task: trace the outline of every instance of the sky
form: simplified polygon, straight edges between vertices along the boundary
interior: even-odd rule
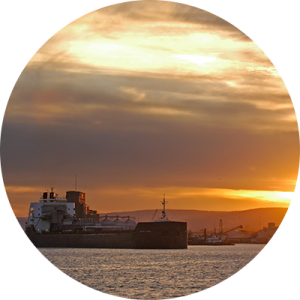
[[[26,216],[30,203],[38,200],[41,192],[52,186],[60,196],[64,197],[67,190],[74,190],[76,173],[78,190],[86,193],[86,200],[92,209],[104,212],[160,208],[162,197],[166,193],[167,207],[175,209],[224,210],[238,210],[262,207],[288,207],[295,186],[299,162],[299,138],[297,122],[292,102],[280,76],[268,58],[246,35],[230,24],[216,16],[194,7],[168,2],[142,1],[114,5],[91,13],[66,26],[44,44],[31,59],[19,78],[11,95],[4,118],[1,140],[1,160],[4,183],[11,204],[16,216]]]

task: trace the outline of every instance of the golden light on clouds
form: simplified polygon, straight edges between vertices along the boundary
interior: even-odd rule
[[[249,198],[261,200],[265,201],[280,202],[284,202],[288,204],[289,204],[292,199],[293,193],[294,192],[287,192],[269,191],[265,191],[245,190],[224,190],[220,191],[220,195],[223,195],[224,197],[237,198],[235,199]]]
[[[158,70],[166,70],[180,74],[189,73],[201,74],[230,72],[234,69],[246,68],[250,71],[270,71],[272,75],[277,71],[266,67],[258,67],[248,60],[244,62],[244,58],[239,54],[244,52],[248,53],[252,52],[256,56],[261,57],[265,55],[252,43],[246,43],[232,39],[225,39],[213,32],[199,32],[198,24],[189,23],[172,22],[168,19],[164,22],[154,22],[150,27],[146,20],[136,27],[136,20],[129,20],[120,16],[120,24],[124,23],[124,28],[117,27],[117,35],[114,34],[114,26],[105,34],[100,31],[108,29],[105,22],[96,23],[92,13],[70,24],[56,35],[55,39],[49,41],[31,60],[30,64],[48,62],[52,60],[62,65],[69,63],[81,64],[87,66],[129,70],[134,71],[146,71],[154,72]],[[164,3],[165,7],[172,4]]]
[[[292,199],[293,192],[289,192],[267,191],[245,190],[221,189],[194,188],[187,187],[183,189],[176,189],[171,193],[170,198],[174,197],[187,196],[199,196],[197,197],[206,196],[214,196],[218,197],[235,199],[240,200],[247,198],[255,199],[259,200],[277,202],[284,202],[289,204]]]
[[[181,54],[177,54],[173,56],[176,58],[178,58],[184,61],[190,62],[194,64],[200,65],[201,66],[205,66],[210,63],[214,62],[217,58],[215,57],[204,56],[198,55],[193,55]]]
[[[205,11],[176,3],[156,1],[135,1],[112,6],[88,14],[66,26],[45,43],[33,57],[24,70],[13,91],[5,114],[1,151],[5,183],[11,195],[19,195],[20,187],[51,186],[64,190],[70,189],[73,174],[81,175],[82,190],[89,194],[93,205],[100,208],[106,198],[104,210],[109,211],[116,205],[122,210],[152,208],[161,194],[166,194],[173,208],[187,209],[230,210],[270,206],[288,206],[297,177],[299,158],[299,139],[297,121],[291,100],[283,82],[274,66],[261,50],[245,35],[229,23]],[[12,198],[20,206],[20,198]]]
[[[9,193],[24,193],[40,192],[40,188],[38,187],[21,186],[5,186],[6,192]]]
[[[228,211],[253,208],[262,207],[288,207],[293,197],[293,192],[264,191],[223,189],[188,187],[168,186],[166,187],[123,187],[103,188],[91,191],[90,194],[94,195],[98,195],[102,212],[109,212],[113,211],[102,199],[110,199],[119,207],[126,211],[127,201],[131,201],[140,209],[152,209],[159,208],[161,199],[165,193],[169,209],[219,210]],[[214,204],[214,199],[218,199],[217,204]]]

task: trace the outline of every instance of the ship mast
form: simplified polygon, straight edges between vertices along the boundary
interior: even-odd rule
[[[162,219],[165,220],[166,218],[166,214],[165,205],[166,203],[165,198],[165,193],[164,195],[162,203],[163,205],[162,215]]]

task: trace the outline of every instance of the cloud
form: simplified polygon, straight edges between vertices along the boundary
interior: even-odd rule
[[[275,82],[270,80],[270,87],[258,80],[255,87],[256,79],[243,77],[249,83],[253,82],[253,86],[248,87],[244,85],[233,87],[226,82],[231,78],[225,75],[217,80],[213,77],[207,76],[198,80],[194,77],[184,76],[178,78],[160,74],[156,76],[145,73],[125,75],[93,74],[69,74],[65,72],[44,71],[42,77],[29,67],[21,76],[12,94],[4,121],[27,122],[57,122],[61,124],[72,123],[75,118],[77,126],[81,126],[89,122],[91,117],[97,121],[102,114],[104,119],[112,115],[124,114],[117,117],[119,123],[126,119],[126,115],[143,123],[140,116],[146,114],[153,115],[152,121],[163,122],[163,117],[158,116],[172,114],[181,115],[180,119],[169,120],[170,124],[181,119],[192,129],[201,125],[207,128],[237,128],[250,131],[297,131],[297,124],[294,117],[294,110],[290,99],[287,93],[283,91],[277,91]],[[108,120],[103,124],[114,124]]]
[[[129,25],[134,26],[137,24],[141,25],[151,23],[154,28],[150,28],[157,34],[161,32],[166,32],[169,34],[183,34],[189,31],[199,31],[218,33],[222,32],[233,38],[245,41],[249,41],[249,38],[235,27],[224,20],[212,14],[200,9],[190,6],[172,2],[151,1],[141,1],[139,2],[128,2],[115,5],[102,9],[96,12],[103,18],[104,17],[109,21],[96,22],[96,18],[92,19],[93,28],[98,31],[102,32],[104,27],[110,31],[123,31],[121,28]],[[172,24],[172,26],[168,26],[167,24]]]
[[[78,175],[84,190],[122,188],[148,190],[144,187],[168,187],[172,186],[194,188],[292,191],[297,177],[299,157],[299,145],[298,128],[292,103],[284,84],[272,64],[259,49],[232,25],[206,12],[190,7],[168,2],[140,1],[113,6],[92,13],[74,22],[60,31],[40,49],[22,73],[11,95],[4,119],[1,144],[1,156],[4,181],[7,186],[18,186],[33,187],[55,186],[63,190],[73,185],[74,174]]]
[[[235,53],[237,60],[253,60],[267,64],[261,57],[264,56],[243,33],[227,22],[207,12],[185,5],[170,2],[152,1],[139,1],[137,2],[129,2],[111,6],[89,14],[73,22],[61,30],[46,43],[41,48],[33,58],[29,65],[43,64],[43,68],[67,67],[71,70],[80,71],[84,65],[87,72],[90,65],[112,68],[114,63],[118,64],[120,69],[128,68],[140,70],[145,67],[151,70],[155,68],[169,68],[171,64],[178,64],[169,54],[182,55],[193,55],[204,56],[217,50],[219,57],[228,58],[228,48]],[[238,50],[243,50],[245,55],[239,55]],[[250,42],[245,46],[245,40]],[[182,69],[180,63],[177,68]]]

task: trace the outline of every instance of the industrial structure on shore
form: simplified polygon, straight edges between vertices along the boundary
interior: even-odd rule
[[[203,232],[199,233],[188,232],[188,245],[209,245],[213,244],[218,245],[232,245],[240,243],[265,244],[269,242],[269,241],[275,233],[278,228],[275,225],[275,223],[268,223],[268,227],[264,227],[262,230],[256,231],[248,231],[244,230],[242,225],[237,226],[233,228],[223,231],[223,224],[221,218],[218,233],[215,228],[213,233],[207,234],[206,228],[204,228]]]

